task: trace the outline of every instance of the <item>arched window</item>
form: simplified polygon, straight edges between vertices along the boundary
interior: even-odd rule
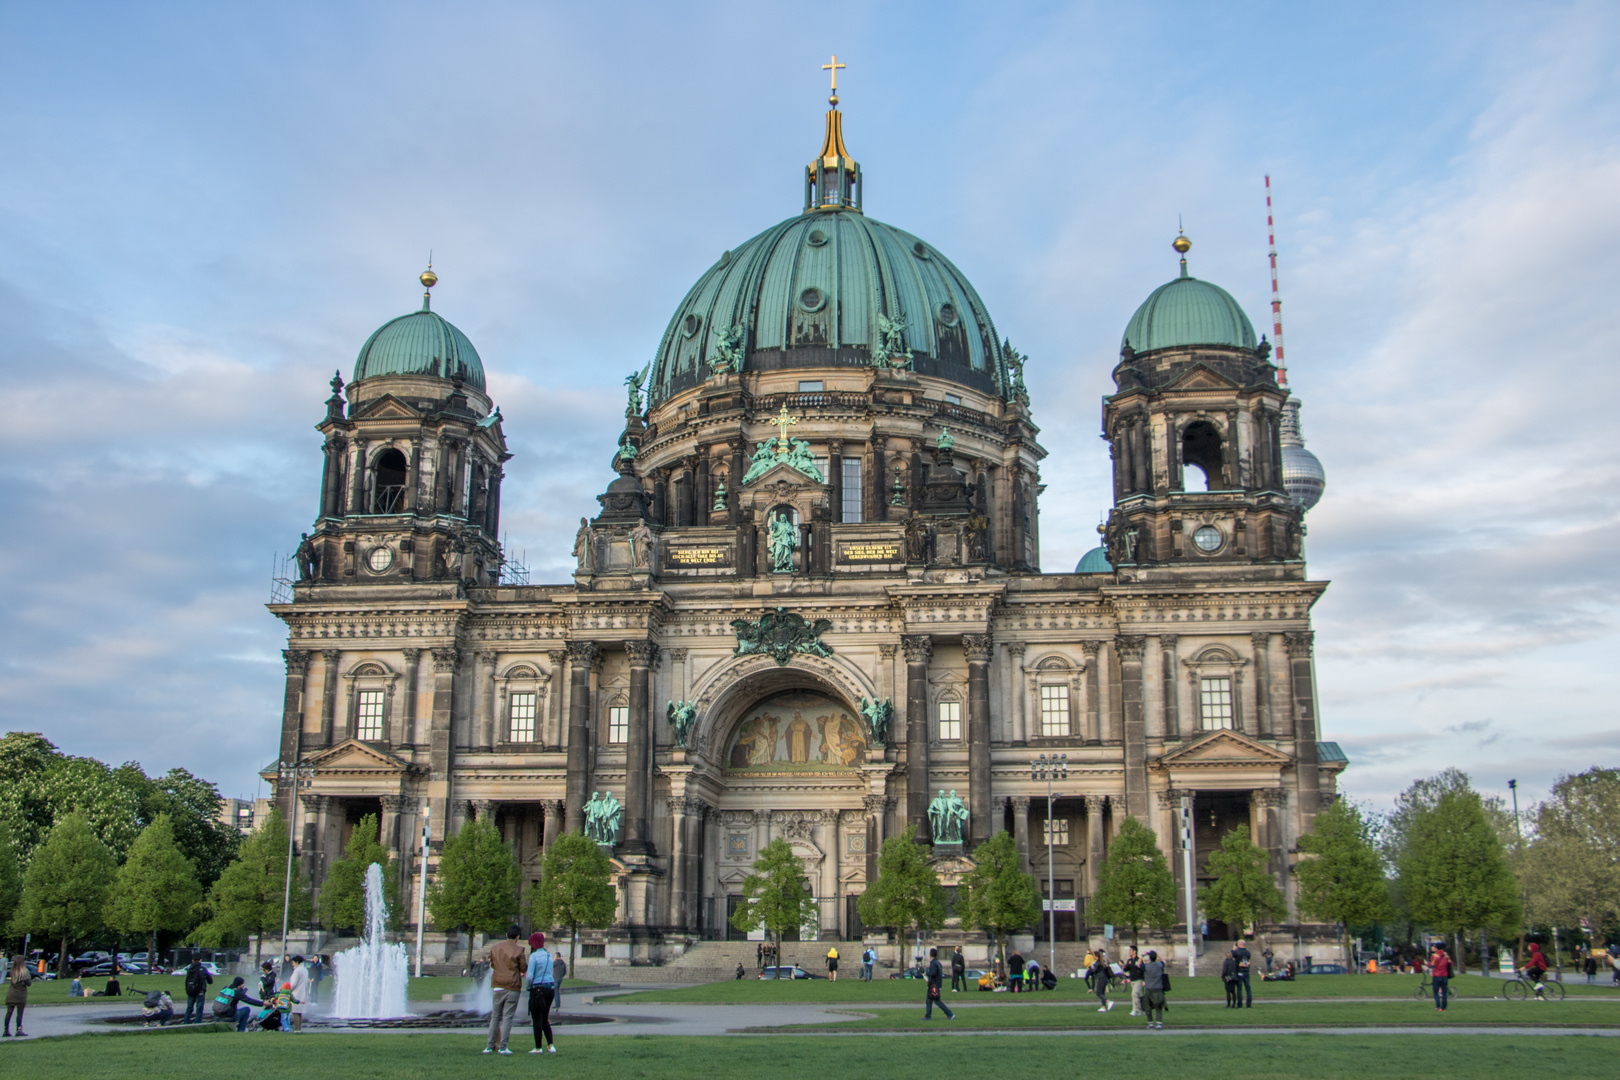
[[[398,513],[403,509],[408,469],[408,465],[404,454],[399,450],[390,448],[378,454],[373,465],[372,503],[370,512],[374,514],[387,514]]]
[[[1204,474],[1205,490],[1219,490],[1225,487],[1223,476],[1222,438],[1214,424],[1205,420],[1199,420],[1190,424],[1184,429],[1182,439],[1182,460],[1187,465],[1195,466]]]

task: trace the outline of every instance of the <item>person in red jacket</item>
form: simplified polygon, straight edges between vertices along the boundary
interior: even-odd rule
[[[1548,967],[1546,959],[1542,953],[1538,944],[1532,942],[1529,946],[1529,955],[1525,964],[1525,972],[1531,980],[1534,988],[1535,995],[1538,1000],[1546,1000],[1544,994],[1544,980]]]
[[[1447,1007],[1449,980],[1453,967],[1451,959],[1440,943],[1436,942],[1432,947],[1429,964],[1432,979],[1433,993],[1437,1011],[1444,1012]]]

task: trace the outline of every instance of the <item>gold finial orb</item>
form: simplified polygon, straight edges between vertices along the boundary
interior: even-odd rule
[[[829,103],[831,107],[836,108],[839,103],[839,98],[835,93],[829,96]]]
[[[1189,250],[1192,245],[1191,241],[1183,235],[1178,235],[1173,244],[1174,249],[1179,253],[1184,254]]]
[[[431,288],[437,283],[438,279],[435,273],[429,268],[420,275],[419,280],[424,287]]]

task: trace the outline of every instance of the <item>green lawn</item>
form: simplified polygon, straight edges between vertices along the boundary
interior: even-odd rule
[[[1362,1026],[1451,1025],[1586,1026],[1609,1029],[1620,1027],[1620,1009],[1608,1002],[1568,1000],[1562,1003],[1521,1003],[1484,999],[1456,1002],[1442,1017],[1430,1003],[1396,999],[1372,1002],[1275,1001],[1244,1009],[1226,1009],[1221,1002],[1177,1003],[1172,993],[1165,1021],[1169,1026],[1200,1027],[1266,1027],[1279,1025],[1333,1027]],[[1141,1028],[1146,1018],[1130,1016],[1128,1000],[1119,1000],[1109,1013],[1098,1013],[1093,1003],[973,1008],[973,1002],[948,998],[947,1003],[956,1013],[956,1019],[947,1022],[937,1010],[933,1020],[924,1020],[921,1000],[911,1009],[883,1008],[876,1015],[833,1026],[842,1029],[885,1031],[917,1030],[948,1023],[964,1027],[1004,1030],[1025,1028],[1052,1030]]]
[[[827,1004],[856,1004],[864,1002],[922,1000],[922,984],[915,980],[877,979],[868,984],[857,980],[759,980],[750,978],[709,983],[676,990],[652,990],[613,995],[603,1001],[685,1003],[764,1003],[793,1002]],[[1414,975],[1316,975],[1285,983],[1251,983],[1256,1001],[1308,998],[1385,997],[1411,999],[1420,979]],[[946,995],[948,1001],[978,1002],[1075,1001],[1092,998],[1081,979],[1060,979],[1056,991],[1035,993],[1027,997],[971,991]],[[1173,1000],[1198,1000],[1224,1001],[1224,988],[1216,975],[1190,979],[1172,974]],[[1452,993],[1463,998],[1500,997],[1502,981],[1478,976],[1458,976],[1451,981]],[[1620,992],[1610,987],[1566,984],[1570,997],[1586,996],[1603,997],[1620,1002]]]
[[[69,993],[71,980],[56,979],[33,982],[28,990],[28,1005],[59,1004],[65,1003],[106,1005],[111,999],[104,997],[70,998]],[[143,991],[166,990],[178,1003],[179,1008],[183,1010],[186,1002],[183,976],[155,975],[133,975],[124,973],[119,976],[121,987],[126,991],[133,987]],[[105,976],[82,980],[83,989],[88,993],[106,988]],[[139,998],[127,996],[121,1000],[127,1000],[134,1009],[139,1007]],[[222,983],[216,975],[215,986],[227,985],[229,980]]]
[[[472,978],[456,977],[424,977],[411,979],[408,988],[408,1000],[420,1002],[438,1002],[446,995],[466,994],[472,990],[473,982]],[[600,985],[591,981],[572,979],[564,979],[563,989],[586,989]],[[323,987],[330,987],[331,983],[323,983]]]
[[[561,1070],[572,1080],[750,1080],[787,1071],[800,1080],[881,1074],[885,1080],[937,1080],[942,1075],[1000,1076],[1028,1072],[1075,1071],[1079,1055],[1106,1056],[1132,1075],[1172,1075],[1178,1080],[1227,1080],[1239,1071],[1245,1080],[1325,1079],[1378,1080],[1426,1075],[1551,1075],[1578,1080],[1613,1077],[1615,1043],[1609,1039],[1528,1037],[1436,1038],[1432,1034],[1383,1036],[1255,1036],[1238,1043],[1226,1036],[1144,1035],[1128,1043],[1077,1043],[1073,1038],[984,1036],[968,1039],[913,1040],[880,1046],[801,1036],[754,1038],[561,1035],[558,1054],[541,1063],[480,1055],[484,1035],[313,1034],[298,1036],[198,1032],[186,1035],[91,1035],[0,1046],[8,1074],[36,1080],[115,1080],[157,1074],[168,1080],[217,1080],[224,1076],[334,1076],[349,1080],[439,1080],[443,1077],[512,1076],[514,1070]]]

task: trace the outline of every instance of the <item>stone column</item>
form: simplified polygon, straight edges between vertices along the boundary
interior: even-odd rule
[[[1092,640],[1081,641],[1085,659],[1085,686],[1086,690],[1084,730],[1085,745],[1094,746],[1101,745],[1099,666],[1101,642]]]
[[[448,647],[432,649],[434,681],[432,709],[429,732],[429,751],[430,773],[428,789],[435,831],[440,843],[449,834],[449,801],[451,794],[451,769],[453,762],[452,730],[454,719],[455,680],[460,657],[458,648]]]
[[[899,651],[899,645],[892,643],[883,643],[878,646],[881,659],[878,672],[878,693],[892,703],[896,693],[896,668],[895,661]],[[891,729],[888,738],[894,741],[894,733]]]
[[[869,498],[869,511],[867,520],[871,522],[887,521],[888,497],[886,489],[888,482],[884,450],[887,442],[885,437],[874,434],[869,441],[872,461],[871,476],[864,481]]]
[[[1309,631],[1286,633],[1285,640],[1291,680],[1293,714],[1296,718],[1295,737],[1296,772],[1299,787],[1300,833],[1309,832],[1320,804],[1320,791],[1312,650],[1313,634]]]
[[[628,854],[650,854],[652,850],[650,831],[651,806],[649,773],[652,733],[648,715],[651,671],[658,649],[654,643],[642,641],[626,643],[630,667],[626,778],[626,818],[623,851]]]
[[[1181,737],[1179,714],[1179,680],[1177,676],[1177,652],[1178,634],[1162,634],[1159,638],[1161,661],[1163,730],[1165,739],[1174,740]]]
[[[835,940],[838,926],[837,891],[839,810],[824,810],[815,813],[813,821],[813,840],[823,853],[819,877],[816,887],[819,899],[819,922],[822,940],[827,939],[829,927]]]
[[[565,811],[565,802],[561,800],[549,800],[541,800],[541,806],[544,813],[542,843],[543,850],[548,850],[559,834],[562,828]]]
[[[312,653],[308,650],[287,649],[283,651],[286,676],[283,710],[283,722],[278,763],[290,764],[300,757],[302,745],[303,701],[308,669]],[[284,819],[286,810],[283,806]]]
[[[386,795],[381,797],[381,806],[382,812],[380,822],[379,843],[397,858],[401,855],[399,837],[399,826],[401,817],[413,809],[412,800],[399,795]]]
[[[1013,746],[1027,746],[1028,730],[1026,682],[1024,659],[1027,648],[1027,642],[1017,641],[1005,643],[1009,662],[1012,705],[1010,730],[1006,734]]]
[[[329,437],[324,447],[324,455],[320,508],[320,517],[338,516],[341,486],[342,454],[345,444],[343,437],[334,435]],[[326,568],[322,566],[321,571],[323,577]]]
[[[550,731],[541,736],[542,749],[559,749],[564,745],[562,711],[568,687],[564,671],[566,664],[566,652],[559,650],[547,652],[549,667],[546,681],[547,693],[545,716]]]
[[[866,817],[867,842],[865,874],[867,888],[876,880],[879,849],[884,839],[884,822],[885,798],[880,795],[868,795],[863,797],[863,807]]]
[[[1177,923],[1184,926],[1186,920],[1182,848],[1179,811],[1181,798],[1184,792],[1168,788],[1157,793],[1161,820],[1166,823],[1162,828],[1159,839],[1159,845],[1169,861],[1176,890],[1175,904]],[[1184,942],[1184,938],[1176,937],[1175,940]]]
[[[365,504],[365,497],[368,443],[364,438],[357,438],[354,442],[355,452],[348,510],[348,514],[365,514],[370,509]]]
[[[1267,739],[1275,737],[1275,728],[1271,708],[1269,651],[1270,633],[1256,632],[1250,635],[1255,669],[1255,688],[1253,692],[1253,699],[1257,720],[1258,737]]]
[[[1286,790],[1280,788],[1258,789],[1251,793],[1251,816],[1255,818],[1258,826],[1255,843],[1268,851],[1268,871],[1277,879],[1279,886],[1286,889],[1287,865],[1284,854],[1281,817],[1286,798]]]
[[[417,741],[417,688],[421,648],[407,648],[402,650],[404,665],[404,673],[401,709],[393,740],[395,746],[414,746]]]
[[[1253,707],[1252,696],[1244,693],[1244,669],[1241,663],[1233,669],[1232,678],[1233,704],[1235,722],[1240,723],[1243,734],[1251,738],[1258,738],[1259,732],[1258,717]]]
[[[683,929],[687,926],[686,909],[686,894],[687,870],[686,861],[687,845],[686,798],[681,795],[667,798],[667,807],[671,822],[670,881],[670,897],[667,922],[674,929]]]
[[[1019,854],[1021,870],[1025,873],[1032,873],[1030,850],[1029,812],[1031,800],[1029,796],[1012,796],[1010,800],[1013,811],[1014,833],[1015,845]]]
[[[1084,797],[1086,809],[1087,843],[1086,878],[1088,897],[1096,897],[1100,884],[1100,870],[1104,855],[1104,813],[1107,801],[1105,796],[1088,795]]]
[[[843,523],[843,486],[842,463],[843,446],[840,440],[831,440],[828,444],[828,473],[826,480],[831,489],[831,513],[830,520],[835,523]]]
[[[495,733],[495,669],[498,657],[494,651],[482,651],[477,654],[478,674],[478,709],[477,734],[475,745],[479,750],[488,751],[493,750]]]
[[[969,836],[964,838],[972,849],[989,838],[991,782],[989,672],[994,646],[992,635],[966,634],[962,640],[968,663],[968,783]]]
[[[323,693],[321,707],[321,728],[317,746],[324,748],[333,745],[334,737],[335,710],[338,688],[340,651],[333,649],[322,650],[323,668]]]
[[[1149,811],[1147,784],[1145,728],[1142,666],[1145,637],[1123,635],[1115,639],[1115,647],[1119,655],[1122,671],[1122,695],[1125,795],[1125,812],[1146,823]]]
[[[932,842],[927,812],[929,801],[927,674],[932,648],[931,638],[923,635],[909,635],[901,638],[907,665],[907,766],[907,824],[917,826],[918,842]]]
[[[569,827],[584,831],[583,813],[589,785],[590,697],[590,675],[600,651],[599,646],[593,642],[570,641],[565,645],[570,667],[569,721],[567,753],[566,800],[570,817]]]
[[[302,834],[298,839],[298,848],[303,860],[307,881],[318,886],[322,879],[321,866],[327,797],[313,794],[301,794],[297,797],[303,808]]]

